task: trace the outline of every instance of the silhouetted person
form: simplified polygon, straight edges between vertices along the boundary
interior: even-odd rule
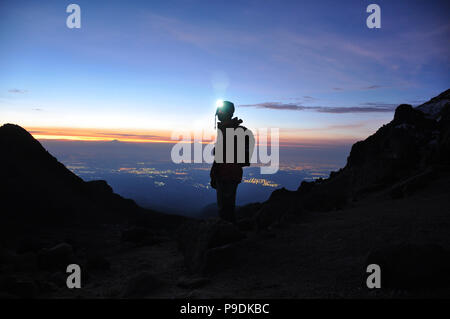
[[[236,192],[238,184],[241,182],[243,173],[242,167],[250,165],[250,160],[253,149],[254,143],[253,135],[250,130],[240,125],[243,121],[237,117],[232,118],[235,109],[233,103],[228,101],[222,101],[217,109],[216,114],[219,120],[218,126],[218,139],[215,146],[215,160],[211,169],[210,175],[211,179],[211,186],[217,190],[217,203],[219,211],[219,217],[232,223],[236,223],[235,208]],[[245,149],[238,149],[237,136],[234,137],[232,145],[227,144],[227,133],[233,133],[238,131],[250,134],[253,141],[253,145],[250,141],[248,136],[245,136]],[[227,148],[229,151],[234,150],[234,159],[227,161]],[[245,152],[245,161],[238,161],[238,152]],[[223,157],[218,159],[218,149],[220,146],[223,151]],[[220,133],[223,138],[219,139]]]

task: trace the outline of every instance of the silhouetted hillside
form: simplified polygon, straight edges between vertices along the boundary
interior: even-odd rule
[[[67,265],[74,263],[80,265],[83,270],[83,284],[88,284],[98,280],[98,274],[111,271],[111,260],[118,257],[121,253],[147,246],[153,246],[170,241],[173,233],[186,219],[180,216],[168,215],[139,207],[135,202],[117,195],[106,182],[101,180],[86,182],[74,174],[49,153],[25,130],[17,125],[7,124],[0,127],[0,198],[1,202],[0,219],[0,298],[28,298],[48,296],[62,296],[69,291],[65,283],[65,273]],[[120,280],[116,277],[113,281],[107,281],[106,285],[116,284]],[[126,278],[130,277],[133,272],[127,269]]]
[[[104,181],[95,181],[85,182],[74,174],[44,149],[40,143],[36,140],[24,129],[16,125],[7,124],[0,127],[0,187],[2,207],[2,211],[0,215],[2,228],[16,232],[25,231],[29,228],[43,226],[60,226],[64,225],[81,226],[104,224],[127,223],[143,223],[157,227],[171,226],[177,223],[177,217],[142,209],[131,200],[125,199],[114,193],[110,186]]]
[[[303,181],[297,191],[289,191],[283,188],[273,192],[269,200],[264,203],[251,213],[245,212],[254,218],[260,227],[265,227],[278,220],[286,213],[291,214],[297,214],[304,210],[309,211],[327,211],[341,209],[371,194],[380,192],[385,196],[392,198],[398,198],[409,195],[419,188],[423,187],[441,174],[449,171],[450,155],[450,89],[416,108],[406,104],[399,105],[396,109],[394,119],[389,123],[383,126],[374,134],[363,141],[359,141],[353,145],[345,167],[336,172],[332,172],[329,178],[316,180],[312,182]]]

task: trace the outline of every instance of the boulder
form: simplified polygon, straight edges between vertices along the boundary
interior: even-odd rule
[[[288,212],[292,210],[293,206],[296,202],[297,192],[288,190],[283,187],[283,188],[275,190],[267,201],[262,204],[257,212],[254,217],[255,224],[258,231],[266,229],[272,225],[281,221],[281,220]]]
[[[393,121],[394,121],[394,124],[414,124],[423,120],[425,117],[424,113],[418,110],[413,108],[411,105],[407,104],[401,104],[396,108]]]
[[[388,191],[389,196],[394,199],[402,198],[408,196],[409,196],[418,190],[425,188],[428,185],[436,178],[437,173],[431,168],[398,183],[391,187]]]
[[[208,253],[210,250],[235,243],[245,238],[245,235],[237,229],[237,227],[230,223],[225,221],[213,219],[214,220],[198,221],[192,221],[181,227],[177,238],[178,246],[184,257],[185,265],[189,273],[202,273],[207,270],[207,266],[212,262],[207,260],[210,259],[212,255]]]

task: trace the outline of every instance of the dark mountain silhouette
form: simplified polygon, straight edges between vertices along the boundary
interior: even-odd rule
[[[406,104],[399,105],[396,109],[394,119],[389,123],[383,126],[374,134],[363,141],[359,141],[353,145],[345,167],[336,172],[332,172],[329,178],[316,180],[312,182],[303,181],[296,191],[289,191],[283,188],[273,192],[269,199],[253,211],[253,215],[260,227],[266,227],[272,222],[280,219],[284,213],[299,213],[303,211],[326,211],[342,209],[371,194],[380,193],[392,198],[397,198],[410,195],[417,189],[431,182],[440,175],[449,171],[450,157],[450,89],[416,108]]]
[[[142,209],[131,200],[125,199],[114,193],[109,185],[103,180],[86,182],[74,174],[44,149],[40,143],[36,140],[24,129],[16,125],[7,124],[0,127],[0,148],[1,152],[0,163],[0,187],[2,211],[1,213],[3,234],[7,234],[9,229],[16,234],[20,232],[29,232],[32,228],[69,225],[74,226],[92,226],[102,224],[133,224],[140,223],[156,227],[171,227],[183,218],[159,213],[154,211]]]
[[[0,126],[0,197],[1,201],[0,222],[0,297],[13,298],[19,297],[26,298],[49,296],[64,296],[68,291],[65,285],[65,273],[67,265],[74,263],[79,264],[82,268],[85,283],[102,272],[111,273],[111,259],[120,256],[121,252],[156,245],[170,241],[173,233],[188,218],[165,214],[139,207],[135,202],[117,195],[105,181],[101,180],[86,182],[74,174],[49,153],[25,130],[19,126],[11,124]],[[128,268],[126,276],[132,276]]]

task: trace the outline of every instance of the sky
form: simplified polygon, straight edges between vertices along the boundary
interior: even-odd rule
[[[281,140],[295,145],[341,143],[363,139],[391,120],[396,106],[402,103],[419,105],[450,87],[450,23],[448,19],[449,1],[380,1],[332,0],[298,1],[261,0],[249,1],[82,1],[8,1],[0,0],[0,124],[16,123],[30,130],[39,139],[112,140],[143,142],[168,142],[172,131],[181,129],[213,132],[215,105],[217,98],[235,102],[237,115],[248,128],[280,128]],[[68,29],[66,8],[72,2],[81,7],[81,29]],[[366,8],[372,2],[381,7],[381,29],[368,29]]]

